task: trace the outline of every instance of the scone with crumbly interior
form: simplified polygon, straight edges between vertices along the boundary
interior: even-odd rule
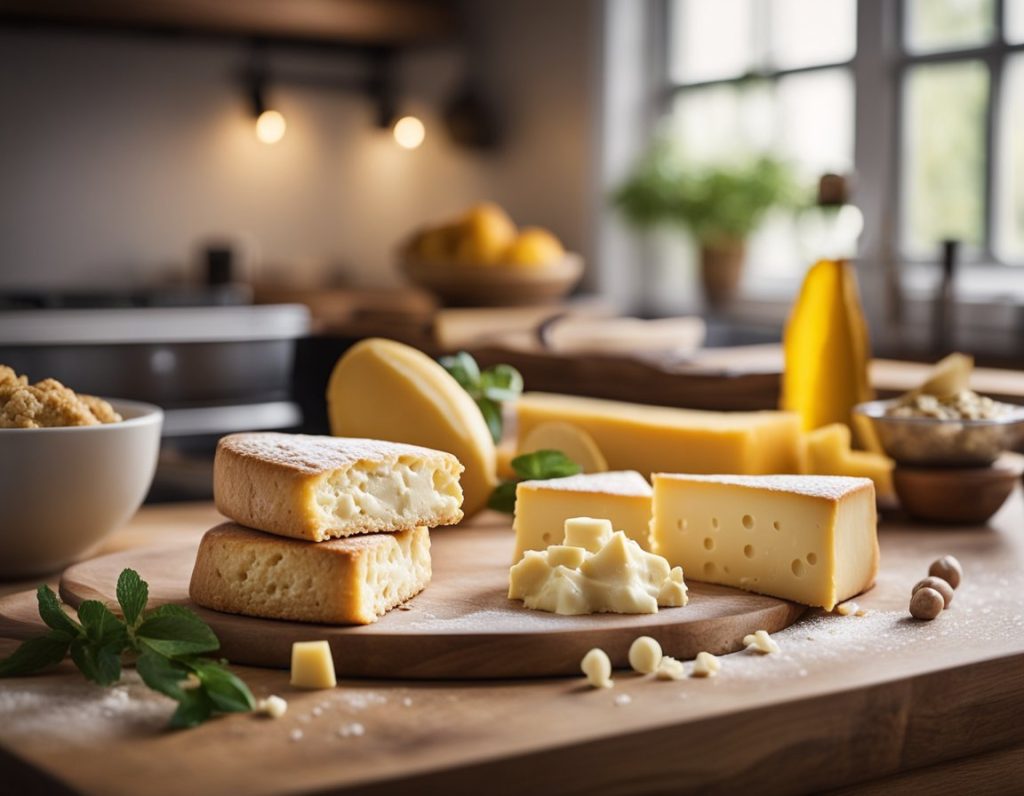
[[[19,376],[12,368],[0,364],[0,428],[38,428],[95,425],[121,421],[121,417],[109,403],[98,397],[78,394],[55,379],[45,379],[31,385],[24,375]]]
[[[431,579],[430,539],[427,529],[421,527],[397,533],[363,535],[316,544],[273,536],[227,522],[208,531],[200,544],[190,584],[190,598],[198,605],[215,610],[264,618],[336,624],[368,624],[421,591]]]
[[[221,513],[243,525],[279,535],[317,541],[357,534],[409,530],[419,526],[432,527],[457,523],[461,518],[462,490],[458,479],[464,468],[453,454],[417,446],[375,440],[266,432],[234,434],[220,439],[215,457],[213,486],[216,505]]]

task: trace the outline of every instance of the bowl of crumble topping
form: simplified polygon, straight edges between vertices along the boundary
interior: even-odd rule
[[[103,537],[126,521],[140,506],[151,484],[158,456],[163,413],[158,407],[148,404],[78,394],[52,378],[33,383],[0,364],[0,578],[18,578],[56,571],[93,548]]]

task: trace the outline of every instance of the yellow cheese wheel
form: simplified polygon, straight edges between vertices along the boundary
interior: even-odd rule
[[[373,338],[357,343],[343,355],[332,372],[327,389],[327,401],[331,432],[337,436],[361,437],[413,444],[453,453],[466,468],[460,480],[464,494],[463,511],[468,516],[483,508],[497,483],[495,446],[482,415],[470,396],[437,362],[418,350],[395,341]]]
[[[541,422],[526,433],[519,445],[518,454],[522,454],[545,450],[555,450],[560,451],[581,467],[583,473],[596,473],[609,471],[608,464],[592,436],[574,424],[559,421]]]

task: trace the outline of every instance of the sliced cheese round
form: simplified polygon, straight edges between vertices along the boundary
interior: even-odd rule
[[[529,430],[523,438],[518,448],[518,455],[543,450],[559,450],[581,467],[583,473],[607,472],[609,468],[606,460],[593,438],[583,429],[570,423],[559,421],[550,421],[541,423]]]
[[[437,362],[418,350],[395,341],[371,338],[355,345],[342,356],[332,372],[327,389],[328,412],[332,435],[361,437],[414,444],[453,453],[466,468],[460,479],[464,495],[462,510],[468,516],[483,508],[497,483],[495,446],[482,415],[470,396]]]

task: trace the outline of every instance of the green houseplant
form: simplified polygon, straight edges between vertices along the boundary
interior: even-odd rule
[[[739,286],[747,239],[770,208],[796,205],[797,192],[790,168],[779,159],[763,156],[730,164],[698,165],[686,163],[669,143],[659,142],[652,148],[622,185],[613,193],[612,201],[632,224],[642,228],[664,223],[678,226],[690,232],[699,246],[702,282],[707,302],[713,308],[721,308],[733,298]]]

